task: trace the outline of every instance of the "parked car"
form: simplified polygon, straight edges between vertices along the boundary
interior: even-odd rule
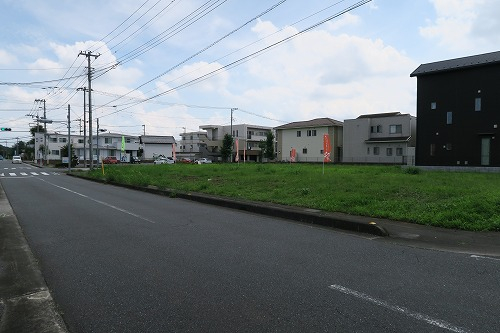
[[[105,164],[115,164],[119,163],[118,159],[114,156],[109,156],[105,158],[104,157],[103,162]]]
[[[200,164],[207,164],[212,163],[212,161],[206,158],[200,158],[199,160],[195,161],[195,163]]]
[[[181,158],[179,162],[182,163],[189,164],[194,162],[190,159],[188,158]]]
[[[13,163],[21,164],[22,162],[22,161],[21,157],[16,155],[17,156],[13,156],[12,160],[12,164]]]
[[[130,163],[141,163],[141,161],[139,157],[131,156],[130,159]]]
[[[173,158],[171,157],[158,157],[154,162],[154,164],[174,164],[175,162]]]

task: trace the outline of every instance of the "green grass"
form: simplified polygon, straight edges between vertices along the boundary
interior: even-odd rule
[[[442,227],[478,231],[500,231],[500,174],[492,173],[454,173],[405,169],[398,166],[362,166],[326,165],[324,173],[322,165],[296,164],[248,164],[174,165],[113,165],[105,166],[105,174],[99,169],[87,172],[84,175],[102,180],[142,186],[154,185],[159,188],[190,192],[198,192],[235,198],[246,199],[359,215],[392,219]]]

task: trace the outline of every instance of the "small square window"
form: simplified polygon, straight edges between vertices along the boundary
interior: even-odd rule
[[[452,124],[452,112],[447,112],[447,115],[446,124]]]
[[[392,148],[387,148],[386,151],[386,155],[388,156],[392,156],[393,152]]]
[[[436,110],[437,108],[437,103],[435,102],[431,102],[431,110]]]
[[[305,154],[307,154],[307,148],[303,148],[303,149],[302,153]]]
[[[301,131],[297,131],[297,137],[301,137]]]
[[[379,147],[374,147],[373,152],[374,155],[379,155],[380,154],[380,150]]]
[[[431,144],[430,147],[430,156],[435,156],[436,146],[435,144]]]
[[[367,147],[367,155],[371,154],[370,153],[370,147]]]
[[[389,133],[392,134],[398,134],[402,133],[402,125],[390,125],[389,128]]]
[[[451,151],[452,149],[452,144],[451,143],[447,143],[446,146],[446,150]]]
[[[403,154],[403,148],[396,148],[396,155],[398,156],[402,156]]]
[[[475,111],[481,111],[481,98],[479,97],[477,98],[475,98]]]

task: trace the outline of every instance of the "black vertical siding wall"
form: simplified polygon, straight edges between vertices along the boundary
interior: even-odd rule
[[[500,166],[500,100],[500,64],[466,69],[461,69],[433,74],[421,75],[417,77],[417,130],[416,165],[443,166],[464,166],[466,161],[468,166],[481,166],[481,137],[491,137],[490,156],[490,166]],[[481,97],[481,111],[475,111],[475,97]],[[447,112],[452,112],[452,125],[447,125]],[[435,144],[435,156],[430,155],[431,144]],[[431,110],[431,102],[436,102],[437,106],[436,110]],[[447,144],[451,144],[451,150],[446,149]]]

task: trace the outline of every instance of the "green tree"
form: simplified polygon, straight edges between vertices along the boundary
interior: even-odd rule
[[[71,147],[71,151],[72,155],[71,160],[71,166],[73,167],[77,165],[78,163],[78,158],[75,153],[75,150],[72,144]],[[60,156],[63,157],[67,157],[68,155],[68,143],[60,148]]]
[[[221,148],[221,154],[222,160],[223,162],[227,161],[231,159],[232,161],[232,152],[233,140],[232,136],[226,133],[224,136],[223,140],[223,144]]]
[[[269,159],[274,159],[275,155],[274,150],[274,140],[275,136],[274,135],[270,130],[267,134],[267,135],[265,143],[265,148],[264,157],[265,157]]]
[[[33,137],[35,136],[35,133],[44,133],[45,131],[44,127],[41,125],[37,125],[39,126],[35,126],[30,128],[30,132]]]

